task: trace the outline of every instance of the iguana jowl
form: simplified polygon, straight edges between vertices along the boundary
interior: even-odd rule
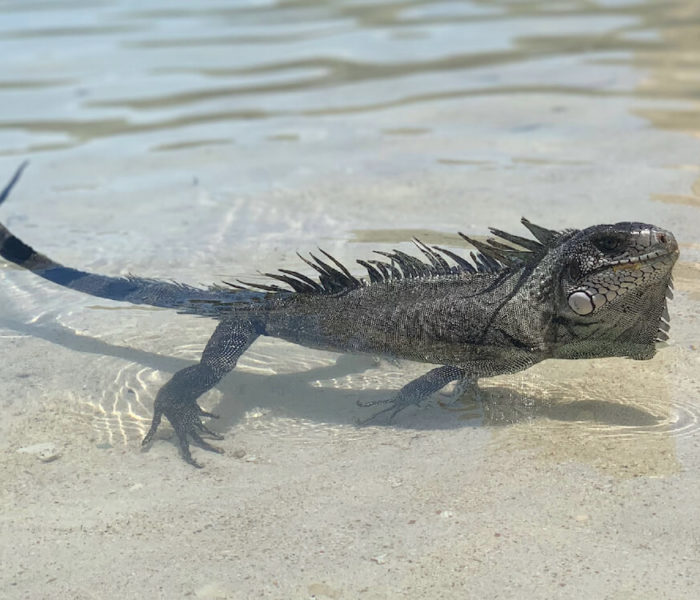
[[[301,259],[317,273],[315,278],[289,269],[267,275],[276,282],[268,284],[238,282],[204,289],[170,282],[136,277],[109,277],[66,267],[31,249],[0,223],[0,255],[46,279],[70,289],[113,300],[169,308],[182,312],[210,317],[219,322],[198,363],[177,372],[157,393],[152,424],[143,444],[149,444],[164,414],[174,427],[182,456],[190,465],[199,466],[190,454],[189,439],[210,451],[221,452],[202,438],[203,433],[219,439],[200,419],[215,416],[200,409],[196,400],[235,367],[239,358],[259,335],[272,336],[313,348],[335,351],[367,353],[440,365],[400,389],[382,412],[396,413],[408,405],[418,403],[453,380],[475,383],[479,377],[519,371],[547,358],[584,358],[618,356],[649,360],[654,354],[656,342],[666,340],[669,326],[665,299],[671,295],[671,270],[678,256],[678,244],[671,233],[654,225],[629,222],[560,231],[546,229],[522,219],[534,240],[491,229],[494,237],[483,243],[461,235],[478,250],[467,259],[447,249],[414,241],[424,257],[420,259],[397,250],[381,254],[380,260],[358,260],[367,272],[367,279],[356,277],[330,254]],[[23,164],[0,195],[3,202],[21,174]]]

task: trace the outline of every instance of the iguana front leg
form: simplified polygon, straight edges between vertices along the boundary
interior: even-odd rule
[[[442,366],[432,370],[402,387],[395,395],[388,399],[368,402],[357,401],[358,406],[367,407],[383,404],[390,404],[359,424],[367,424],[382,415],[390,412],[389,420],[393,419],[399,412],[411,405],[417,406],[432,394],[451,382],[457,380],[469,382],[466,371],[460,368],[451,366]]]
[[[197,398],[215,386],[221,378],[235,367],[239,358],[260,334],[253,323],[246,320],[232,320],[224,320],[219,324],[206,345],[199,363],[176,372],[173,376],[158,392],[154,406],[154,415],[150,429],[142,442],[144,446],[150,444],[164,414],[174,428],[182,456],[188,463],[196,467],[202,467],[192,458],[189,447],[189,438],[206,450],[222,453],[221,449],[211,445],[202,438],[201,433],[205,433],[219,440],[222,436],[208,429],[201,421],[202,417],[218,417],[203,410],[197,403]]]

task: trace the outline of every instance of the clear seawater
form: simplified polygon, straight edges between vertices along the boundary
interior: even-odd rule
[[[484,398],[445,408],[438,395],[424,410],[409,410],[388,427],[357,427],[371,412],[355,403],[384,397],[427,368],[313,351],[273,340],[258,340],[233,374],[202,402],[223,416],[216,429],[244,445],[250,461],[234,458],[235,441],[222,458],[196,451],[208,470],[193,475],[179,462],[175,446],[161,439],[149,455],[138,452],[156,392],[171,373],[197,359],[214,325],[203,319],[119,305],[62,291],[9,265],[0,265],[0,349],[4,415],[0,431],[8,482],[3,498],[3,597],[91,598],[162,597],[379,598],[464,597],[688,598],[700,596],[699,364],[700,240],[700,4],[692,0],[451,1],[177,0],[7,0],[0,3],[0,176],[4,182],[24,159],[31,163],[0,219],[29,244],[64,264],[113,275],[128,273],[206,284],[302,265],[296,255],[323,247],[350,264],[375,249],[410,248],[411,237],[461,248],[457,230],[479,237],[490,225],[520,234],[520,216],[554,229],[628,220],[656,223],[673,231],[681,244],[669,345],[650,363],[613,360],[547,363],[513,376],[483,380]],[[234,492],[266,506],[307,506],[320,497],[345,508],[337,516],[288,508],[279,540],[271,524],[252,525],[203,576],[173,568],[206,546],[163,529],[141,538],[123,529],[97,560],[97,538],[79,532],[81,509],[70,508],[73,495],[92,508],[124,492],[122,477],[108,478],[98,486],[82,483],[81,471],[109,473],[118,454],[131,486],[152,486],[158,498],[158,459],[177,483],[161,510],[174,521],[182,488],[203,486],[203,503],[210,503],[217,484],[262,461],[264,455],[294,454],[297,467],[275,475],[292,497],[276,496],[253,473],[244,490]],[[433,451],[390,462],[394,485],[378,492],[377,446],[411,444],[414,437],[425,438]],[[414,535],[405,523],[421,519],[409,511],[401,526],[367,509],[404,493],[394,506],[417,506],[440,521]],[[326,469],[340,480],[334,488],[295,488],[292,481]],[[343,459],[354,466],[352,480],[370,499],[353,505],[343,487]],[[18,448],[51,442],[61,457],[46,465]],[[138,545],[146,562],[133,561],[118,550]],[[238,544],[276,567],[249,564]],[[456,439],[466,443],[465,454],[441,456]],[[283,567],[296,533],[300,541],[289,570]],[[467,477],[471,488],[457,495],[449,483]],[[115,508],[105,523],[142,512]],[[159,571],[156,555],[167,542],[169,563]],[[339,462],[340,474],[322,460],[326,450]],[[348,524],[368,521],[362,537]],[[219,524],[229,513],[217,499]],[[500,498],[483,506],[473,498]],[[587,490],[605,490],[592,501]],[[136,574],[123,582],[114,573]]]

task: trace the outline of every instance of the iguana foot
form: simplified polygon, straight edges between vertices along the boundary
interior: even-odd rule
[[[366,419],[359,421],[357,425],[365,425],[375,420],[386,413],[390,413],[387,420],[392,421],[397,414],[406,408],[412,405],[419,406],[422,401],[426,399],[425,395],[406,394],[400,391],[393,397],[387,399],[365,402],[358,399],[357,405],[363,407],[369,407],[388,404],[388,406]]]
[[[172,425],[176,434],[181,455],[186,462],[199,469],[203,466],[193,459],[189,446],[189,439],[205,450],[222,454],[224,450],[210,444],[202,438],[202,433],[221,441],[223,436],[211,430],[202,423],[201,417],[218,418],[218,415],[205,411],[194,401],[182,404],[168,403],[157,399],[154,409],[154,414],[151,426],[141,445],[146,446],[150,444],[160,424],[163,415],[165,415]]]
[[[363,421],[359,422],[360,426],[366,424],[387,413],[391,413],[388,418],[389,422],[401,411],[412,405],[418,406],[432,394],[452,381],[461,379],[465,377],[465,372],[460,368],[449,366],[442,366],[434,369],[403,386],[393,397],[385,400],[367,402],[357,401],[358,405],[364,407],[375,406],[381,404],[389,404],[389,406]]]

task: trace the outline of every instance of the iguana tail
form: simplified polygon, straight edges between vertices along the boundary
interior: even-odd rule
[[[123,277],[113,277],[90,273],[61,265],[30,247],[10,232],[4,225],[0,222],[0,256],[58,285],[94,296],[112,300],[166,308],[173,308],[185,313],[216,317],[227,311],[261,300],[266,294],[255,292],[237,292],[218,287],[206,289],[173,282],[129,276]],[[4,202],[26,167],[28,162],[23,162],[0,194],[0,205]]]

